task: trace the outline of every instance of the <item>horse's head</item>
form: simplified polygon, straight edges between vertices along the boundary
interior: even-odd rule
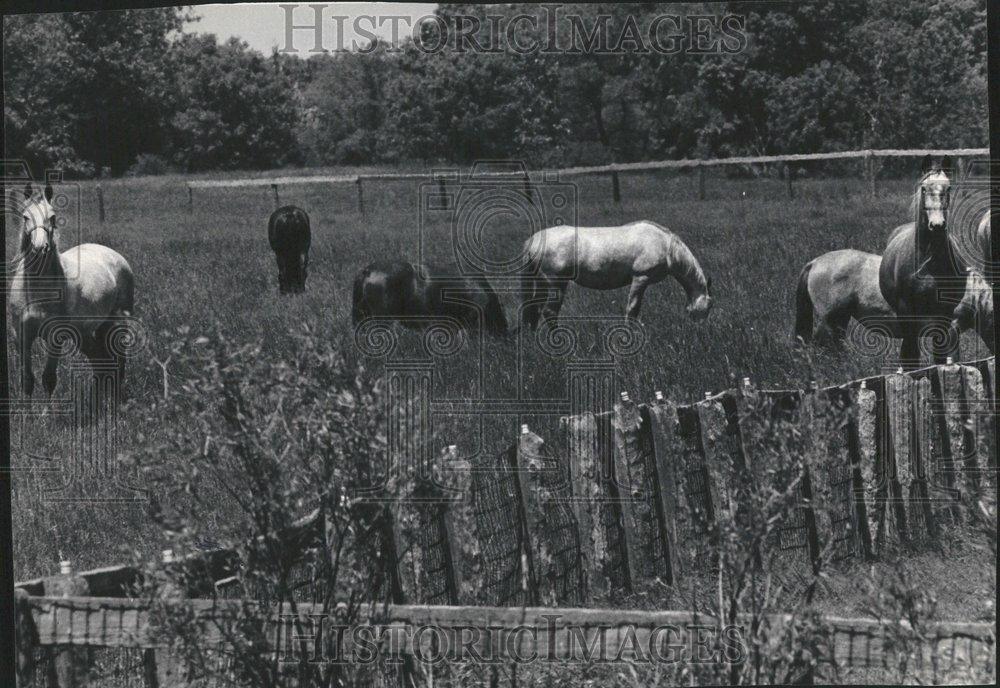
[[[688,314],[693,320],[698,321],[707,318],[711,310],[713,302],[710,295],[711,287],[711,277],[705,275],[703,280],[701,289],[694,290],[690,293],[686,310]]]
[[[53,191],[51,185],[46,185],[43,197],[35,198],[30,182],[24,189],[24,205],[22,211],[22,229],[21,250],[22,254],[35,254],[44,255],[55,248],[54,232],[55,228],[55,214],[54,209],[50,202],[53,196]]]
[[[952,172],[950,157],[946,156],[939,161],[935,161],[928,155],[922,161],[922,174],[918,189],[919,199],[918,212],[926,215],[928,229],[932,232],[937,232],[945,230],[947,223],[947,216],[950,197],[950,191]]]

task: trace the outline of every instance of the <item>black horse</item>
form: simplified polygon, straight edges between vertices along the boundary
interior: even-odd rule
[[[311,240],[311,234],[309,217],[305,211],[295,206],[287,205],[279,208],[270,215],[268,226],[268,236],[271,249],[275,252],[279,273],[279,288],[281,293],[300,293],[305,291],[305,283],[307,276],[308,256]]]
[[[435,267],[395,260],[371,263],[356,275],[353,288],[352,319],[355,325],[368,317],[376,316],[397,318],[405,325],[412,328],[421,328],[423,318],[429,324],[434,317],[448,317],[459,321],[465,329],[477,332],[481,326],[484,332],[497,336],[508,335],[508,326],[501,303],[489,282],[482,276],[452,276]]]

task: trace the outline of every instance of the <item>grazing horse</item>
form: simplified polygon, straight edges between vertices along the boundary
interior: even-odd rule
[[[125,370],[125,356],[111,347],[114,327],[130,315],[134,305],[134,277],[128,262],[118,253],[103,245],[86,243],[59,253],[55,238],[55,214],[51,204],[52,188],[46,185],[44,197],[34,199],[30,183],[24,191],[25,204],[22,215],[23,222],[20,249],[11,286],[10,309],[12,323],[23,366],[23,391],[29,398],[33,393],[35,380],[32,369],[32,347],[41,330],[54,321],[68,328],[91,363],[114,360],[117,364],[116,391],[122,395]],[[57,351],[50,349],[42,378],[47,393],[51,395],[56,385],[58,360]]]
[[[679,282],[686,292],[688,314],[694,321],[708,317],[712,304],[710,293],[711,280],[706,275],[692,252],[675,233],[651,221],[639,221],[616,227],[577,227],[561,225],[536,232],[524,242],[524,252],[529,262],[522,276],[523,310],[527,326],[537,328],[540,319],[557,318],[570,282],[592,289],[608,290],[631,286],[625,314],[626,318],[637,319],[646,287],[671,276]]]
[[[304,293],[308,267],[308,254],[311,242],[311,234],[309,217],[305,211],[293,205],[286,205],[275,210],[270,216],[268,226],[268,237],[271,249],[275,252],[279,273],[279,289],[281,293]]]
[[[374,316],[399,318],[407,327],[419,328],[423,317],[429,325],[435,317],[448,317],[457,320],[468,330],[475,331],[481,326],[491,335],[502,336],[508,333],[507,322],[499,298],[485,277],[453,276],[436,267],[396,260],[371,263],[356,275],[353,286],[352,320],[356,325],[366,318]]]
[[[903,365],[912,368],[920,365],[919,341],[922,335],[933,335],[932,355],[936,363],[944,362],[945,357],[957,355],[958,339],[948,335],[950,322],[956,306],[956,299],[948,299],[943,293],[962,288],[966,283],[965,266],[961,264],[947,225],[951,180],[951,165],[948,156],[935,165],[929,155],[923,159],[921,178],[913,200],[915,220],[893,229],[884,253],[879,275],[880,291],[899,318],[900,335],[902,339],[900,358]]]
[[[969,269],[965,293],[960,303],[955,309],[952,327],[960,332],[974,328],[988,348],[991,353],[995,353],[995,325],[993,309],[993,294],[991,286],[978,271]]]
[[[843,339],[852,317],[860,323],[887,325],[894,332],[895,313],[883,297],[879,285],[879,274],[882,258],[878,255],[851,249],[828,252],[808,262],[800,273],[796,293],[795,337],[807,344],[814,339],[819,343],[839,344]],[[814,320],[819,322],[814,334]]]

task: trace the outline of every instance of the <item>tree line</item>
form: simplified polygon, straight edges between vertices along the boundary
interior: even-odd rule
[[[475,32],[489,32],[488,15],[541,14],[545,9],[531,5],[440,5],[438,19],[396,45],[376,43],[364,51],[262,55],[237,38],[220,43],[215,36],[198,33],[189,10],[182,8],[16,16],[4,18],[5,155],[27,159],[35,169],[57,167],[74,176],[344,164],[465,162],[485,158],[520,158],[535,167],[691,157],[816,152],[864,148],[981,146],[987,143],[986,6],[984,0],[813,0],[809,2],[561,5],[556,29],[567,36],[570,21],[589,28],[601,21],[612,36],[629,36],[629,23],[648,28],[660,15],[734,15],[745,39],[736,51],[660,53],[620,40],[615,51],[483,51],[428,48],[426,42],[467,37],[470,17],[482,20]],[[521,22],[522,40],[544,28]]]

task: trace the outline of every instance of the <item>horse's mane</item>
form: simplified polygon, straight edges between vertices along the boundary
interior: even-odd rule
[[[664,232],[668,237],[672,244],[674,254],[687,265],[684,271],[685,276],[690,278],[706,289],[708,284],[707,276],[693,252],[681,238],[677,233],[657,223],[650,221],[646,221],[646,223]]]

